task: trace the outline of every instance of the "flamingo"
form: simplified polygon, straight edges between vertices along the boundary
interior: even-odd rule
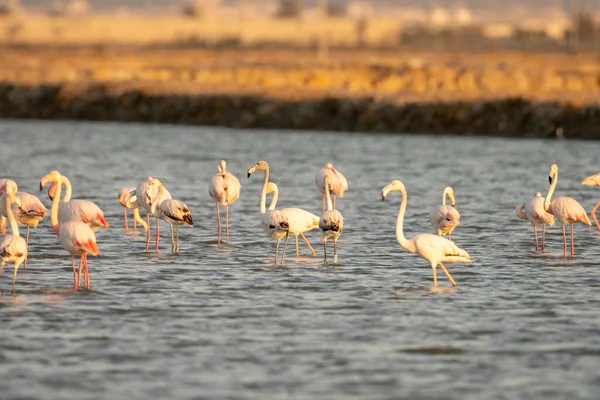
[[[14,202],[20,208],[20,199],[16,196],[17,188],[14,181],[7,181],[4,194],[0,201],[4,200],[4,206],[6,210],[6,216],[9,222],[12,234],[6,236],[0,245],[0,255],[1,259],[0,270],[0,275],[6,262],[14,264],[14,270],[12,288],[12,293],[14,294],[17,272],[20,265],[24,262],[27,257],[27,243],[19,234],[18,225],[11,206]]]
[[[239,198],[240,194],[241,185],[239,181],[236,177],[226,170],[226,162],[222,159],[218,165],[218,173],[214,175],[209,185],[209,195],[216,201],[216,209],[218,220],[218,245],[220,245],[221,235],[221,220],[219,210],[219,204],[225,205],[226,209],[226,230],[227,244],[229,244],[228,207],[232,204]]]
[[[382,202],[390,191],[400,191],[402,195],[402,199],[396,225],[396,237],[399,244],[406,250],[411,253],[416,253],[422,258],[430,262],[433,271],[434,287],[437,286],[437,278],[436,269],[438,264],[455,287],[456,283],[445,267],[443,263],[467,262],[471,262],[469,254],[464,250],[455,245],[452,241],[441,236],[426,233],[420,234],[410,239],[405,238],[403,231],[403,223],[407,205],[407,193],[404,184],[397,179],[382,189]]]
[[[555,217],[562,224],[563,240],[563,256],[566,257],[567,246],[565,225],[571,225],[571,257],[574,257],[574,223],[581,222],[591,226],[591,222],[582,206],[575,200],[569,197],[558,197],[551,201],[552,196],[558,181],[558,166],[553,163],[549,175],[550,186],[547,195],[544,201],[544,209]]]
[[[65,185],[66,189],[65,195],[58,210],[58,218],[60,222],[73,221],[78,221],[83,222],[89,225],[91,229],[95,232],[101,227],[108,229],[109,225],[105,218],[103,212],[96,204],[88,200],[78,199],[71,200],[72,188],[70,181],[67,176],[61,175],[61,182]],[[57,189],[57,182],[51,185],[48,193],[51,200],[55,197],[55,193]],[[58,171],[52,171],[51,174]]]
[[[158,199],[154,193],[158,191],[158,183],[156,179],[150,176],[149,176],[140,182],[137,186],[135,190],[130,192],[131,197],[129,202],[133,208],[135,206],[144,208],[146,211],[146,220],[148,228],[147,230],[146,245],[146,251],[149,252],[149,244],[151,235],[150,222],[150,217],[152,206],[151,198],[158,202],[158,205],[163,200],[172,198],[170,194],[166,188],[163,188],[162,198]],[[159,219],[157,216],[156,221],[156,237],[155,235],[156,242],[155,249],[158,253],[159,229]]]
[[[600,173],[587,177],[582,182],[583,185],[592,186],[600,186]],[[600,206],[600,200],[594,207],[591,211],[591,214],[599,230],[600,230],[600,224],[596,216],[596,211]]]
[[[548,224],[553,226],[555,222],[554,216],[546,211],[544,208],[544,197],[542,197],[540,192],[538,192],[528,200],[520,204],[517,208],[516,213],[519,218],[525,220],[529,220],[533,226],[537,252],[539,249],[536,226],[541,225],[542,227],[542,241],[541,250],[545,250],[545,225]]]
[[[135,234],[139,232],[137,228],[137,222],[147,231],[148,227],[145,221],[141,217],[139,211],[139,205],[136,201],[132,201],[132,197],[136,197],[134,193],[132,196],[132,192],[135,193],[135,188],[128,187],[122,189],[119,193],[117,200],[122,206],[124,210],[125,233],[129,233],[129,228],[127,216],[127,208],[132,209],[134,220],[133,226],[133,230],[131,233]]]
[[[336,209],[336,196],[343,198],[344,196],[344,192],[348,190],[348,184],[346,179],[342,173],[335,169],[331,163],[326,163],[316,174],[315,179],[315,183],[322,195],[322,212],[325,212],[325,176],[330,176],[331,180],[331,191],[333,194],[333,209]]]
[[[26,243],[28,247],[29,230],[31,226],[35,228],[38,226],[40,220],[46,216],[47,209],[40,200],[39,198],[34,195],[24,192],[16,192],[16,196],[19,200],[20,207],[13,202],[12,211],[19,225],[26,225]],[[17,184],[12,180],[8,179],[3,179],[0,183],[0,192],[2,193],[6,192],[6,186],[8,182],[16,188],[17,188]],[[7,214],[4,202],[0,201],[0,213],[4,218]],[[26,268],[27,260],[26,256],[23,266],[24,270]]]
[[[165,220],[170,226],[172,245],[172,253],[179,252],[179,226],[185,224],[193,227],[193,223],[192,214],[187,205],[181,201],[168,198],[163,200],[159,203],[156,199],[162,199],[165,188],[159,180],[155,179],[155,184],[158,185],[158,190],[153,198],[151,193],[147,193],[151,201],[151,211],[157,218]],[[174,237],[173,225],[176,225],[176,241]],[[148,191],[150,192],[152,186],[148,186]]]
[[[87,289],[91,289],[87,259],[87,255],[90,254],[97,256],[101,255],[96,243],[96,239],[93,229],[87,224],[81,221],[68,221],[60,222],[58,217],[59,205],[63,182],[61,174],[57,171],[53,171],[40,179],[40,191],[44,188],[48,182],[52,182],[56,184],[51,209],[51,221],[52,227],[64,248],[71,254],[74,284],[73,282],[73,290],[77,290],[79,286],[79,280],[83,266],[84,281],[84,285]],[[80,256],[80,264],[78,274],[76,271],[74,258],[76,254]]]
[[[0,230],[2,235],[4,236],[6,232],[6,218],[4,215],[0,215]],[[0,179],[0,195],[1,197],[4,193],[4,192],[2,188],[5,187],[5,184],[7,180],[6,178],[2,178],[4,179]]]
[[[439,236],[444,236],[448,233],[448,239],[451,240],[451,234],[452,232],[460,222],[460,214],[455,208],[455,202],[454,191],[452,187],[446,187],[443,192],[442,197],[442,205],[435,207],[430,214],[430,223],[436,231]],[[446,205],[446,197],[450,198],[450,205]]]
[[[275,259],[277,264],[278,251],[280,239],[285,235],[286,241],[281,259],[281,264],[283,264],[287,243],[290,233],[299,234],[305,241],[314,255],[314,251],[308,242],[303,233],[314,228],[318,227],[318,217],[304,210],[295,208],[288,208],[281,210],[266,210],[266,199],[269,174],[269,168],[268,163],[262,160],[249,168],[246,175],[249,177],[256,171],[261,170],[265,172],[265,177],[261,194],[260,213],[261,211],[261,224],[267,236],[277,240],[276,253]]]
[[[334,263],[337,263],[337,251],[336,249],[337,241],[343,230],[344,219],[342,215],[339,211],[333,209],[330,193],[330,187],[331,177],[327,174],[325,177],[325,186],[327,206],[327,210],[322,215],[319,221],[319,228],[323,231],[324,254],[324,262],[327,263],[327,258],[326,243],[328,238],[332,238],[334,245]]]

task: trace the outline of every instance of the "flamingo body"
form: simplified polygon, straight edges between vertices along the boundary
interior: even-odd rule
[[[226,170],[226,162],[222,159],[218,165],[218,173],[213,176],[208,188],[209,194],[216,202],[216,208],[218,223],[218,245],[220,245],[221,235],[221,219],[219,209],[219,204],[226,206],[226,231],[227,243],[229,243],[228,207],[238,199],[240,195],[241,185],[238,179],[232,174]]]
[[[326,192],[325,185],[325,177],[329,175],[330,181],[330,190],[334,197],[333,204],[333,209],[336,209],[336,196],[342,198],[344,197],[344,192],[348,190],[348,184],[346,178],[341,172],[334,168],[331,163],[327,163],[315,174],[315,183],[322,196],[322,212],[325,212],[325,196]]]
[[[582,184],[588,186],[600,186],[600,173],[597,173],[597,174],[589,176],[582,181]],[[600,206],[600,200],[594,207],[591,211],[591,214],[595,222],[598,229],[599,231],[600,229],[600,222],[596,216],[596,211]]]
[[[542,226],[542,243],[541,250],[545,250],[545,225],[548,224],[553,226],[555,222],[554,216],[546,211],[544,207],[545,198],[541,196],[541,193],[537,192],[535,195],[522,204],[522,212],[525,218],[521,218],[528,220],[533,225],[534,231],[534,236],[536,244],[536,252],[539,248],[537,233],[537,226]],[[519,215],[519,211],[517,211],[517,215]]]

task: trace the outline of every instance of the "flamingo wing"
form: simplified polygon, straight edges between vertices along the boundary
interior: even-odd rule
[[[171,223],[180,224],[187,224],[193,226],[192,214],[189,208],[186,204],[182,202],[177,200],[168,199],[160,203],[159,207],[160,211]]]
[[[65,249],[72,254],[84,254],[101,255],[96,243],[96,238],[92,229],[86,224],[80,221],[67,221],[69,222],[62,223],[59,228],[59,238]]]
[[[557,197],[552,200],[550,208],[553,215],[557,219],[564,225],[572,224],[578,222],[582,222],[591,226],[591,222],[582,206],[575,199],[568,197]]]
[[[330,233],[337,234],[341,234],[343,227],[344,218],[338,210],[333,210],[329,211],[325,211],[319,221],[319,227],[323,232],[326,236]]]
[[[453,242],[441,236],[430,234],[420,234],[409,240],[414,242],[417,253],[426,259],[437,264],[439,262],[471,262],[470,255],[466,251],[460,248]]]
[[[101,227],[108,228],[109,224],[105,219],[103,212],[96,204],[87,200],[75,199],[61,205],[59,209],[58,216],[60,223],[71,221],[79,221],[90,225],[92,229]]]
[[[592,175],[584,179],[582,182],[583,185],[592,186],[600,186],[600,173],[599,173]]]
[[[4,239],[0,245],[0,257],[2,258],[2,262],[13,262],[18,259],[27,257],[27,247],[25,239],[19,236],[11,235],[7,235]]]
[[[289,229],[291,233],[301,233],[309,231],[318,228],[319,224],[319,217],[305,210],[298,208],[286,208],[279,211],[284,215],[287,220],[289,224]]]

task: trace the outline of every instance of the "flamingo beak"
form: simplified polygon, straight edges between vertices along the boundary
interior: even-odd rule
[[[549,183],[552,184],[553,178],[552,180],[552,176],[549,176],[548,179],[549,179]]]

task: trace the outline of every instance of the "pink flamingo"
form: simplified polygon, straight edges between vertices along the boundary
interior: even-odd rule
[[[79,286],[79,281],[83,267],[84,281],[84,285],[87,289],[91,289],[91,284],[88,267],[87,257],[88,253],[97,256],[101,255],[97,246],[94,232],[89,225],[81,221],[71,221],[59,222],[58,216],[60,199],[62,188],[62,177],[58,171],[53,171],[40,179],[40,189],[41,191],[48,182],[54,182],[56,187],[51,208],[51,222],[52,226],[63,246],[71,255],[72,259],[73,279],[74,279],[73,290],[77,290]],[[79,272],[76,272],[75,263],[75,255],[80,255],[80,261]]]
[[[333,261],[335,265],[337,262],[337,241],[343,230],[344,219],[341,213],[337,210],[333,209],[329,188],[331,179],[330,175],[325,175],[325,185],[327,206],[327,210],[322,215],[319,221],[319,227],[323,233],[324,253],[324,262],[327,263],[326,243],[328,238],[333,238],[334,254]]]
[[[344,197],[344,192],[348,190],[348,184],[346,179],[342,173],[335,169],[331,163],[326,163],[316,174],[315,179],[315,183],[317,187],[322,195],[322,212],[325,212],[325,176],[330,176],[331,182],[331,191],[333,195],[333,209],[336,209],[336,196],[342,198]]]
[[[156,218],[156,245],[155,249],[158,253],[159,231],[159,218],[152,210],[152,202],[156,201],[160,204],[163,200],[172,198],[170,194],[165,187],[160,198],[156,198],[160,181],[149,176],[137,185],[135,192],[130,192],[132,196],[129,203],[135,203],[139,207],[143,207],[146,211],[146,221],[148,226],[146,242],[146,251],[149,251],[149,244],[151,235],[150,226],[150,214],[152,213]]]
[[[540,196],[542,194],[538,192],[528,200],[517,207],[517,215],[520,219],[529,220],[533,226],[537,252],[539,249],[536,226],[541,225],[542,227],[542,241],[541,250],[545,250],[545,225],[548,224],[553,226],[555,223],[555,219],[553,215],[547,212],[544,208],[544,197]]]
[[[58,218],[60,222],[75,221],[83,222],[89,225],[91,229],[95,232],[101,227],[108,228],[109,224],[105,219],[103,212],[96,204],[88,200],[78,199],[71,200],[72,191],[72,187],[68,177],[61,175],[61,182],[65,185],[66,189],[65,195],[58,210]],[[54,199],[57,188],[57,183],[54,183],[50,188],[48,192],[50,199]],[[49,174],[51,174],[58,171],[54,171]]]
[[[569,197],[558,197],[551,201],[552,196],[558,181],[558,165],[552,164],[549,176],[550,185],[547,196],[544,201],[544,209],[555,217],[562,224],[563,240],[563,254],[566,258],[567,245],[565,225],[571,225],[571,257],[574,257],[574,223],[581,222],[591,226],[591,222],[582,206],[575,200]]]
[[[454,192],[452,187],[446,187],[443,192],[442,197],[442,205],[435,207],[430,214],[430,222],[433,227],[439,236],[444,236],[448,233],[448,239],[451,240],[451,234],[456,227],[460,222],[460,214],[455,208],[455,201]],[[446,197],[450,198],[450,205],[446,205]]]
[[[402,195],[402,199],[396,225],[396,237],[399,244],[406,250],[411,253],[415,253],[424,259],[430,262],[433,272],[434,286],[437,286],[437,278],[436,269],[439,264],[454,287],[457,284],[442,263],[471,262],[469,254],[464,250],[455,245],[455,243],[441,236],[426,233],[418,235],[410,239],[405,238],[403,231],[403,225],[407,204],[407,194],[404,184],[398,180],[394,180],[393,182],[382,189],[382,202],[390,191],[400,191]]]
[[[219,204],[225,205],[226,209],[226,230],[227,244],[229,244],[228,207],[238,199],[240,195],[241,185],[238,179],[232,174],[226,170],[226,162],[222,159],[218,165],[218,173],[213,176],[208,188],[209,194],[216,202],[216,209],[218,220],[218,245],[220,245],[221,235],[221,221],[219,209]]]
[[[134,221],[132,234],[136,234],[139,233],[137,226],[138,222],[147,232],[148,227],[145,221],[141,217],[139,211],[139,205],[136,201],[132,201],[132,198],[135,198],[135,188],[127,187],[129,188],[124,188],[120,191],[117,199],[119,203],[124,208],[125,233],[129,233],[129,227],[127,215],[127,208],[132,209]]]
[[[151,211],[157,218],[165,220],[170,226],[172,245],[172,253],[175,253],[179,251],[179,226],[185,224],[193,227],[192,213],[187,205],[181,201],[168,198],[159,202],[154,200],[163,198],[163,194],[165,189],[161,181],[155,179],[158,189],[157,193],[152,198],[150,193],[148,194],[151,199]],[[175,239],[173,229],[174,224],[176,227],[176,241]]]
[[[18,268],[24,262],[27,257],[27,246],[26,242],[19,234],[18,225],[11,206],[14,203],[19,206],[20,201],[16,195],[17,189],[16,184],[12,181],[5,183],[5,193],[2,199],[7,212],[6,215],[8,219],[12,233],[12,235],[7,235],[0,245],[0,255],[1,259],[0,270],[0,275],[4,266],[8,262],[14,264],[14,270],[12,288],[12,293],[14,293],[15,286]]]
[[[26,244],[28,244],[30,226],[36,228],[41,220],[46,216],[47,209],[40,200],[39,198],[31,194],[24,192],[16,192],[16,196],[19,200],[20,207],[14,202],[12,206],[12,211],[15,216],[16,220],[19,225],[26,225]],[[7,184],[13,185],[17,189],[17,185],[13,180],[7,179],[3,179],[0,183],[0,193],[5,193]],[[4,202],[0,201],[0,213],[4,218],[7,214]],[[26,256],[23,266],[24,270],[26,268],[27,260]]]
[[[582,182],[583,185],[592,186],[600,186],[600,173],[587,177]],[[600,200],[594,207],[591,211],[591,214],[599,230],[600,230],[600,224],[596,216],[596,211],[600,206]]]

